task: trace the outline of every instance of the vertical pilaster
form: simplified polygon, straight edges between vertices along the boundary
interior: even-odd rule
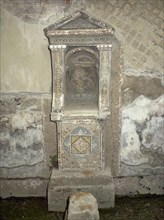
[[[110,95],[109,91],[110,89],[111,71],[111,51],[112,45],[98,45],[97,47],[100,52],[100,61],[99,78],[99,110],[100,114],[106,112],[110,112]]]
[[[59,113],[63,110],[62,109],[64,102],[64,66],[64,51],[66,47],[66,45],[49,45],[49,49],[51,50],[52,68],[53,76],[53,91],[52,108],[52,112],[56,112]]]
[[[51,50],[52,68],[53,76],[53,83],[52,87],[53,87],[52,107],[51,119],[55,121],[56,121],[57,129],[57,138],[58,162],[58,166],[59,170],[61,168],[61,164],[60,160],[61,156],[61,127],[62,125],[61,120],[62,114],[62,110],[64,103],[64,65],[65,67],[64,60],[64,51],[66,47],[66,45],[49,45],[49,49]]]

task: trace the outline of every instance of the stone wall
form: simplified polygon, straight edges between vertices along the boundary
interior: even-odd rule
[[[0,152],[1,158],[0,162],[1,194],[2,197],[15,196],[46,196],[46,190],[50,172],[49,168],[52,164],[49,156],[56,155],[56,151],[55,124],[50,122],[49,118],[51,101],[51,95],[49,94],[10,93],[1,94],[0,103],[0,113],[1,117],[0,124]]]
[[[1,115],[0,136],[1,142],[0,146],[1,160],[0,164],[1,186],[1,196],[6,197],[13,195],[16,196],[45,196],[48,180],[50,173],[49,168],[50,156],[56,154],[55,125],[50,120],[49,115],[51,111],[51,73],[50,56],[47,38],[44,36],[43,29],[50,24],[54,23],[59,19],[78,9],[83,10],[91,15],[112,25],[115,29],[115,35],[122,44],[123,66],[121,99],[122,101],[122,108],[120,114],[122,129],[120,141],[120,165],[117,173],[114,178],[116,189],[116,194],[121,195],[151,193],[162,194],[164,159],[163,137],[164,129],[164,102],[163,61],[164,57],[163,44],[163,12],[164,4],[163,0],[72,0],[66,4],[64,0],[31,0],[27,1],[17,0],[1,0],[1,96],[0,105]]]

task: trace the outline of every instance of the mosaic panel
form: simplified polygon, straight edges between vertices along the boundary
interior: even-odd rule
[[[60,153],[59,158],[60,156],[60,163],[61,169],[85,169],[90,168],[95,169],[99,169],[102,167],[103,161],[103,150],[101,142],[101,128],[98,122],[95,120],[89,119],[91,120],[85,119],[77,119],[73,120],[63,120],[62,123],[62,131],[61,138],[62,136]]]
[[[71,153],[74,154],[87,154],[91,153],[91,136],[83,136],[75,135],[71,135]]]

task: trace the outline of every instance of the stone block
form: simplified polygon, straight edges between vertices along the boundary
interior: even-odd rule
[[[48,189],[48,203],[49,211],[65,211],[67,204],[68,199],[73,193],[80,192],[88,192],[92,193],[95,198],[97,199],[99,208],[107,208],[114,207],[114,190],[113,179],[109,168],[104,171],[103,170],[99,171],[85,171],[81,172],[76,171],[76,172],[71,171],[67,172],[61,171],[54,169],[53,170],[49,184]]]
[[[15,178],[13,179],[19,178],[17,179],[21,178],[25,179],[26,177],[27,179],[30,178],[40,177],[43,178],[49,178],[50,174],[50,172],[45,165],[44,161],[41,162],[30,166],[29,165],[14,167],[10,168],[6,167],[0,167],[0,178],[5,179],[3,178],[8,178],[9,180]]]
[[[48,181],[48,179],[38,178],[31,178],[25,179],[21,178],[23,179],[1,179],[0,182],[0,197],[5,198],[13,196],[18,197],[46,197],[46,192]]]
[[[99,220],[99,217],[98,206],[97,202],[95,198],[91,193],[83,192],[78,192],[70,196],[69,201],[68,211],[68,215],[67,220]]]
[[[114,178],[115,192],[116,196],[126,196],[150,194],[163,195],[164,193],[164,176],[162,175],[152,175],[148,176],[138,176],[122,177]]]
[[[52,171],[51,180],[51,184],[55,184],[59,186],[61,185],[64,186],[68,186],[68,185],[72,186],[74,183],[76,186],[85,185],[94,185],[94,184],[99,185],[106,184],[104,185],[111,184],[113,180],[111,175],[110,177],[110,169],[106,169],[103,171],[95,171],[89,170],[77,171],[71,172],[73,171],[63,171],[61,172],[56,169],[53,169]],[[68,183],[69,181],[69,184]]]

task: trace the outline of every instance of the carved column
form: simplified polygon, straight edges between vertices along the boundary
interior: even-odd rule
[[[111,77],[111,51],[112,45],[108,44],[109,45],[98,45],[97,47],[100,52],[100,61],[99,78],[99,114],[100,112],[99,117],[101,118],[105,117],[110,114],[110,97],[109,88]]]
[[[49,45],[49,49],[51,50],[52,68],[53,74],[53,93],[52,106],[52,110],[51,119],[55,121],[58,120],[60,120],[62,114],[62,110],[64,103],[64,64],[64,51],[66,47],[66,45]]]

